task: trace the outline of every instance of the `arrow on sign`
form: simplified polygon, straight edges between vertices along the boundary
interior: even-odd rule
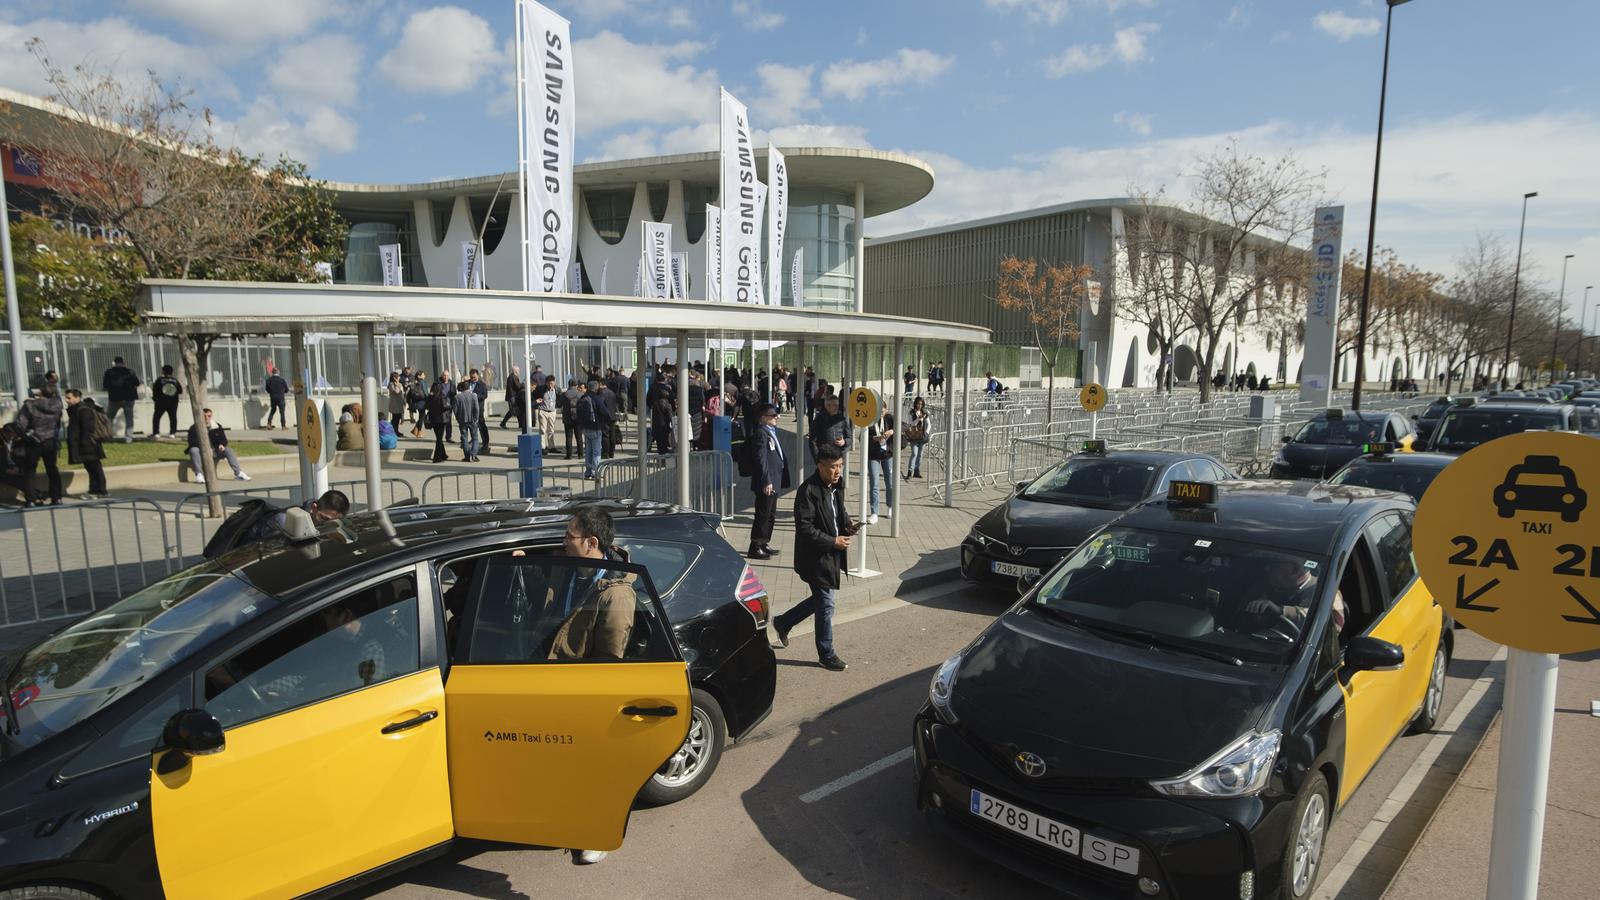
[[[485,735],[484,733],[485,740],[491,742],[495,740],[494,732],[491,730],[486,730]]]
[[[1460,609],[1487,612],[1496,612],[1500,607],[1475,604],[1472,602],[1486,593],[1500,583],[1497,577],[1468,595],[1465,590],[1465,575],[1458,575],[1456,607]]]
[[[1600,625],[1600,611],[1588,601],[1573,586],[1566,586],[1566,591],[1589,613],[1589,617],[1562,615],[1564,620],[1576,623]]]

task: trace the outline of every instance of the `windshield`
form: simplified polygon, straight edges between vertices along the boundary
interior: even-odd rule
[[[1330,479],[1330,483],[1360,486],[1403,493],[1419,501],[1424,492],[1441,470],[1437,468],[1377,463],[1354,465],[1344,468]]]
[[[1432,448],[1451,450],[1466,450],[1496,438],[1529,430],[1561,429],[1562,425],[1559,413],[1553,410],[1531,410],[1525,411],[1501,410],[1479,411],[1462,410],[1451,413],[1441,423],[1431,443]]]
[[[1038,477],[1021,492],[1022,497],[1110,509],[1126,509],[1150,495],[1159,468],[1154,464],[1089,456],[1075,456],[1055,466]]]
[[[1366,422],[1349,418],[1343,419],[1323,419],[1308,421],[1294,438],[1295,443],[1349,446],[1381,441],[1382,422]]]
[[[1102,625],[1111,631],[1137,630],[1156,636],[1165,644],[1188,646],[1205,655],[1226,654],[1251,662],[1278,664],[1287,661],[1314,606],[1325,565],[1316,559],[1241,542],[1112,526],[1094,537],[1050,574],[1029,604],[1075,617],[1091,630]]]
[[[1419,418],[1427,419],[1438,418],[1452,405],[1452,401],[1443,398],[1432,401]]]
[[[30,648],[10,670],[5,687],[12,697],[20,732],[12,737],[24,746],[33,745],[85,719],[220,636],[268,610],[277,602],[215,565],[206,564],[159,581]]]

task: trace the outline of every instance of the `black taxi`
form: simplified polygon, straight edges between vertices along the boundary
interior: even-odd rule
[[[1305,898],[1317,882],[1328,824],[1397,735],[1431,728],[1439,714],[1452,635],[1442,628],[1442,611],[1416,574],[1411,555],[1412,500],[1397,493],[1305,482],[1231,481],[1218,484],[1174,483],[1167,499],[1141,504],[1091,537],[971,643],[937,669],[913,726],[916,804],[934,824],[984,855],[1080,898]]]
[[[342,889],[440,853],[457,837],[590,850],[616,849],[640,791],[682,751],[694,726],[690,665],[660,595],[682,571],[665,571],[639,536],[652,520],[678,536],[698,514],[656,504],[604,501],[617,524],[619,554],[600,564],[559,552],[574,506],[522,500],[404,507],[345,518],[316,530],[302,513],[291,528],[300,535],[248,545],[160,581],[44,640],[4,665],[4,733],[0,743],[0,898],[295,896]],[[701,635],[702,655],[728,655]],[[585,599],[604,588],[600,606]]]

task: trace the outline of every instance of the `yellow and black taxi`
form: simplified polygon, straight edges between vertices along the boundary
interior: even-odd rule
[[[1271,461],[1270,474],[1272,478],[1326,478],[1351,459],[1361,454],[1363,446],[1380,442],[1392,444],[1401,452],[1409,451],[1417,434],[1412,422],[1400,414],[1391,412],[1346,410],[1334,408],[1318,414],[1306,422],[1292,435],[1284,435],[1282,446]]]
[[[5,664],[0,772],[0,899],[287,897],[341,889],[442,852],[455,837],[601,851],[619,847],[635,800],[686,748],[694,728],[690,649],[744,671],[734,677],[763,689],[761,665],[735,659],[738,645],[726,622],[704,619],[697,628],[729,632],[718,637],[676,634],[660,594],[687,580],[730,580],[692,572],[708,548],[692,541],[699,514],[651,504],[604,503],[617,529],[612,553],[603,562],[563,553],[574,506],[521,501],[401,507],[315,527],[292,511],[289,537],[248,545],[167,578],[41,641]],[[730,709],[749,724],[766,709]],[[754,633],[756,615],[735,602]],[[718,607],[702,594],[696,608]]]
[[[1367,487],[1404,493],[1419,502],[1431,482],[1455,457],[1450,455],[1430,452],[1399,453],[1393,444],[1380,443],[1364,446],[1362,454],[1344,465],[1328,479],[1328,483]]]
[[[1233,471],[1211,456],[1193,452],[1109,449],[1103,440],[1083,441],[1075,453],[1030,480],[1019,482],[1011,496],[978,519],[960,546],[961,574],[970,581],[1035,577],[1067,555],[1088,535],[1137,504],[1155,496],[1164,496],[1171,482],[1185,480],[1213,481],[1237,478]]]
[[[929,820],[979,853],[1080,898],[1304,898],[1317,882],[1328,824],[1393,740],[1405,730],[1429,730],[1439,715],[1451,638],[1439,607],[1416,576],[1411,554],[1412,501],[1401,494],[1317,483],[1232,481],[1219,484],[1174,483],[1168,500],[1147,501],[1092,536],[969,645],[938,668],[913,726],[916,803]]]

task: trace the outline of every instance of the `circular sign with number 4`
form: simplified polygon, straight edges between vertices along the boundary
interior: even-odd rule
[[[1600,648],[1600,452],[1595,438],[1571,432],[1523,432],[1483,443],[1444,468],[1428,488],[1417,510],[1413,547],[1420,576],[1448,613],[1463,625],[1489,639],[1519,649],[1544,653],[1574,653]]]

